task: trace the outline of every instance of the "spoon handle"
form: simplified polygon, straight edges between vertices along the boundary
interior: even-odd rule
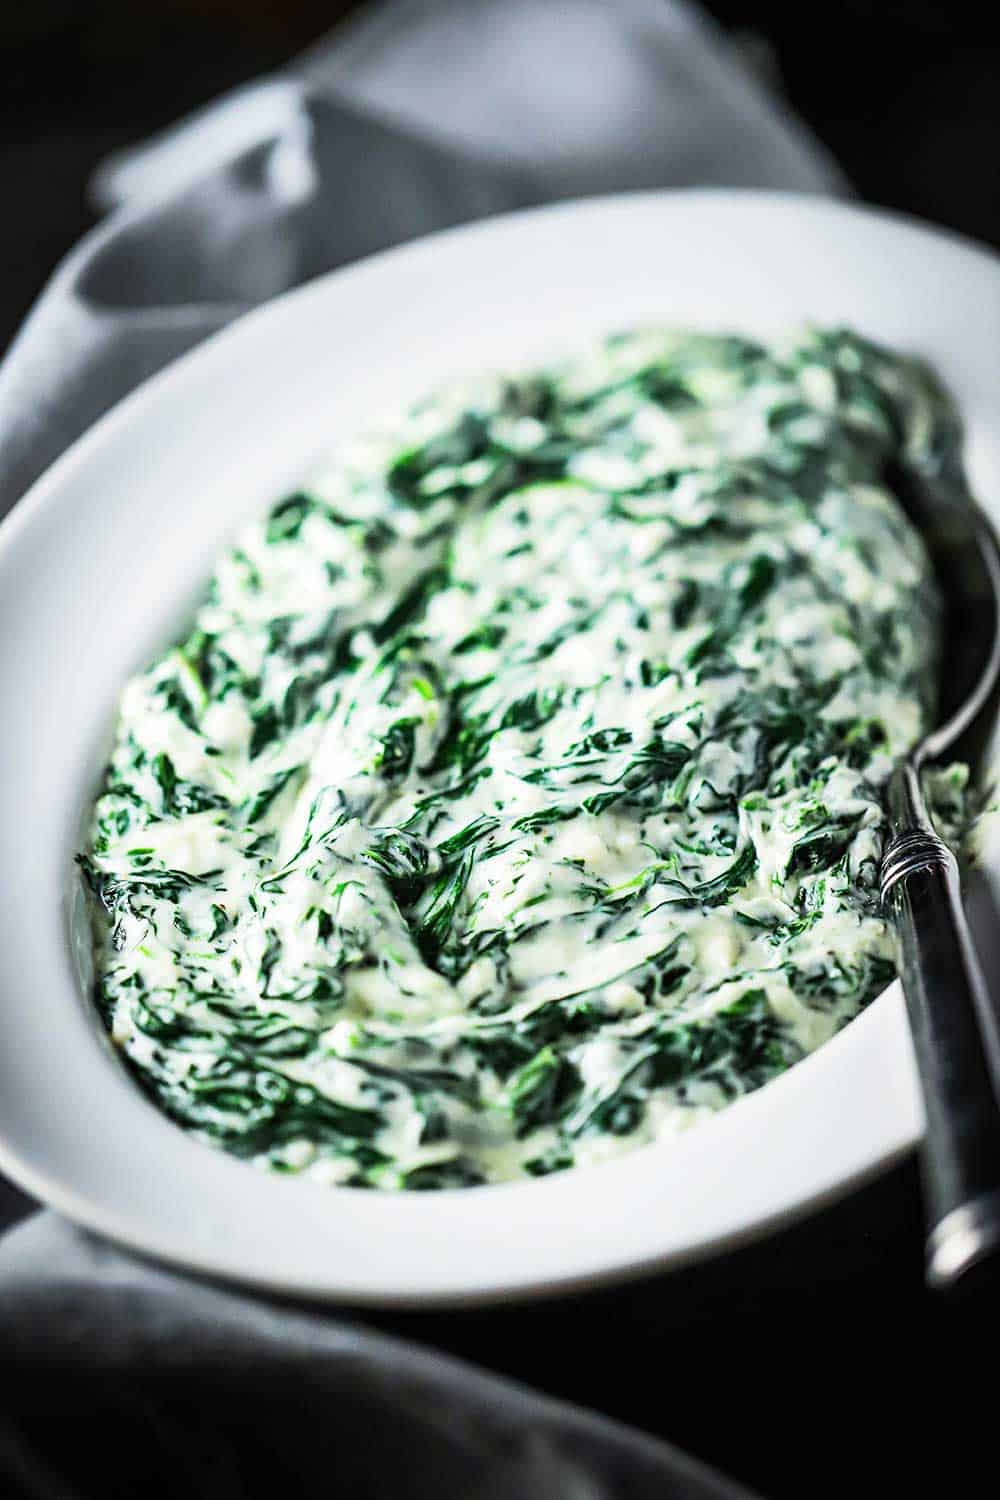
[[[882,903],[898,931],[902,979],[925,1104],[926,1132],[921,1161],[926,1209],[930,1225],[927,1246],[927,1277],[931,1286],[948,1287],[962,1279],[970,1269],[1000,1255],[1000,1030],[972,941],[963,906],[957,858],[932,829],[924,807],[916,768],[903,766],[896,789],[896,831],[886,847],[882,865]]]

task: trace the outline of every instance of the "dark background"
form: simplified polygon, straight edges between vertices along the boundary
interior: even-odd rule
[[[961,1303],[938,1302],[923,1291],[921,1218],[916,1167],[909,1161],[846,1200],[759,1244],[704,1266],[620,1290],[528,1308],[476,1313],[366,1316],[367,1321],[447,1349],[659,1433],[774,1497],[996,1494],[989,1387],[1000,1298],[988,1283]],[[161,127],[224,89],[282,64],[354,7],[334,0],[109,0],[85,6],[68,0],[0,0],[0,183],[2,187],[0,349],[6,344],[53,266],[95,219],[86,199],[86,179],[101,155]],[[721,1],[709,5],[838,158],[861,197],[926,217],[1000,247],[1000,50],[991,6],[852,2],[791,7]],[[0,1181],[0,1223],[27,1208],[27,1201]]]

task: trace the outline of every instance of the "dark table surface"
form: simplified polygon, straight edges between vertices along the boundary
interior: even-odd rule
[[[773,1497],[991,1493],[992,1431],[981,1402],[1000,1302],[990,1285],[960,1303],[935,1300],[923,1289],[921,1216],[916,1165],[909,1160],[831,1207],[739,1251],[678,1273],[583,1297],[479,1312],[363,1315],[367,1322],[442,1348],[656,1432]],[[228,86],[282,63],[350,5],[307,1],[282,7],[216,3],[130,7],[112,0],[84,7],[70,0],[39,0],[0,12],[6,80],[0,95],[0,170],[6,213],[1,233],[0,348],[7,342],[54,263],[93,220],[84,195],[87,174],[104,152],[145,135]],[[1000,246],[998,45],[985,7],[854,3],[786,15],[784,6],[719,2],[712,7],[725,26],[754,29],[754,51],[843,164],[862,197],[921,215]],[[30,1201],[0,1179],[0,1225],[30,1211]]]

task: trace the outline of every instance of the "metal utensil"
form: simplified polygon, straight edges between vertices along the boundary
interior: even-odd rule
[[[981,759],[1000,704],[1000,546],[989,522],[954,475],[920,484],[899,472],[889,477],[909,514],[922,533],[937,574],[945,603],[944,663],[938,724],[897,768],[888,787],[892,833],[882,856],[881,889],[883,908],[896,924],[900,948],[901,973],[928,1121],[921,1162],[928,1222],[927,1277],[931,1286],[950,1287],[1000,1251],[1000,1023],[983,978],[964,911],[957,859],[933,829],[921,786],[921,771],[946,757],[975,765]]]

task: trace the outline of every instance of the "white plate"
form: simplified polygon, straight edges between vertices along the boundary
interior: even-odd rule
[[[389,1304],[474,1301],[576,1285],[694,1258],[775,1225],[898,1157],[919,1138],[921,1114],[898,985],[816,1055],[671,1146],[651,1146],[599,1167],[524,1183],[439,1193],[386,1196],[268,1176],[190,1139],[148,1104],[112,1056],[76,973],[86,946],[73,906],[72,856],[108,741],[115,701],[125,678],[179,627],[217,548],[244,516],[275,498],[344,434],[370,423],[373,411],[464,372],[534,361],[613,329],[650,321],[766,333],[803,320],[840,323],[929,357],[947,378],[966,415],[970,471],[986,503],[1000,491],[1000,261],[951,237],[854,207],[782,196],[717,192],[645,195],[560,205],[436,236],[327,277],[256,312],[156,377],[104,419],[43,478],[0,530],[0,1006],[0,1167],[80,1223],[170,1262],[288,1293]]]

